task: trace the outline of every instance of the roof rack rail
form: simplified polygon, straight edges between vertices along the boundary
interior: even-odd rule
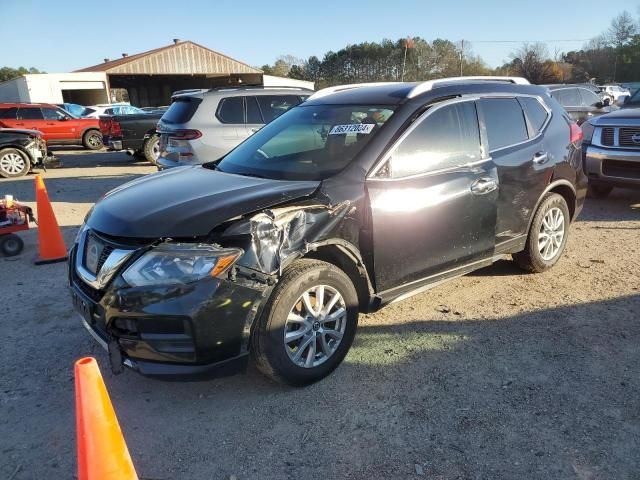
[[[451,77],[427,81],[421,83],[417,85],[411,90],[407,96],[407,98],[413,98],[421,94],[429,91],[441,84],[447,84],[457,82],[483,81],[492,82],[502,82],[523,85],[527,85],[531,83],[528,80],[522,77],[500,76],[462,76],[460,77]]]
[[[307,101],[312,100],[326,96],[340,91],[363,87],[387,85],[398,84],[398,82],[371,82],[367,83],[350,84],[341,85],[330,87],[325,88],[317,91],[308,98]]]
[[[207,90],[210,91],[233,90],[249,90],[253,89],[264,90],[277,90],[284,89],[297,90],[301,90],[312,91],[309,89],[304,87],[290,86],[266,86],[258,84],[253,85],[232,85],[213,87]]]

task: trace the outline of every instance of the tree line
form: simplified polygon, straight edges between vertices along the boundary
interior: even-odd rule
[[[383,81],[417,81],[461,75],[506,75],[521,76],[536,84],[594,82],[598,83],[640,81],[640,21],[625,11],[615,17],[606,31],[588,42],[579,50],[556,54],[552,56],[544,43],[524,43],[512,53],[508,62],[494,69],[488,67],[480,56],[473,54],[469,42],[454,42],[443,39],[437,39],[430,42],[420,37],[393,40],[385,39],[380,42],[365,42],[347,46],[335,52],[330,50],[321,58],[312,56],[305,60],[289,55],[280,56],[272,65],[264,65],[260,68],[267,74],[315,82],[316,88],[351,83]]]
[[[13,68],[5,66],[0,68],[0,82],[2,82],[16,78],[26,74],[30,74],[47,73],[42,71],[41,71],[36,68],[32,67],[28,69],[24,67]]]

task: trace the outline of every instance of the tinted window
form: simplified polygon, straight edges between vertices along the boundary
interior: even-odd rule
[[[588,90],[584,89],[579,89],[580,93],[582,97],[582,104],[588,106],[595,106],[599,103],[601,103],[601,99],[594,93]]]
[[[168,109],[163,115],[161,119],[164,123],[175,124],[186,123],[192,118],[199,105],[202,101],[200,98],[192,97],[179,97],[174,100]]]
[[[243,97],[230,97],[221,99],[217,115],[222,123],[237,124],[244,124],[244,116]]]
[[[62,118],[66,118],[66,114],[65,116],[60,110],[51,108],[42,108],[42,113],[44,118],[48,120],[58,120]]]
[[[18,119],[33,120],[39,120],[44,119],[40,108],[19,108],[18,113]]]
[[[257,97],[262,113],[264,119],[267,123],[271,121],[294,106],[298,105],[300,102],[300,97],[296,95],[263,95]]]
[[[556,90],[551,92],[552,96],[563,106],[580,106],[582,102],[577,88],[568,88],[564,89]]]
[[[537,99],[530,97],[520,97],[519,99],[523,106],[530,124],[533,129],[535,134],[540,131],[546,120],[548,115],[547,111],[540,103]]]
[[[247,113],[247,124],[262,124],[264,123],[261,115],[259,107],[257,102],[256,97],[245,97]]]
[[[485,122],[490,150],[494,150],[519,143],[528,139],[528,134],[522,110],[517,100],[510,98],[493,98],[489,99],[480,99],[480,103]]]
[[[426,172],[440,170],[481,160],[480,137],[476,110],[474,102],[466,102],[443,107],[435,111],[422,121],[402,142],[392,154],[390,162],[392,177],[398,178]]]
[[[5,109],[0,109],[0,118],[3,119],[16,119],[17,115],[17,108],[7,108]]]

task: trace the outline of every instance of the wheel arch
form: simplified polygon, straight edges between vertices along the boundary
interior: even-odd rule
[[[34,163],[35,165],[35,160],[24,146],[19,145],[15,144],[4,144],[0,146],[0,152],[4,151],[6,149],[14,149],[18,150],[25,155],[33,167]]]
[[[572,222],[575,218],[576,212],[576,203],[577,197],[575,188],[567,179],[558,179],[552,181],[545,189],[540,196],[530,216],[528,224],[527,232],[529,231],[536,213],[545,196],[549,193],[556,193],[562,196],[567,204]]]
[[[308,244],[306,252],[302,252],[293,258],[289,258],[283,267],[283,269],[297,259],[306,258],[320,260],[334,265],[342,270],[352,281],[358,295],[359,307],[360,311],[365,312],[373,310],[373,301],[375,298],[373,288],[369,274],[358,250],[353,244],[341,239],[330,240]]]

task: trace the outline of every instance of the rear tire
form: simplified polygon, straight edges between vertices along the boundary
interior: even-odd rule
[[[14,234],[9,234],[0,236],[0,251],[4,255],[8,257],[15,256],[22,252],[24,247],[24,243],[22,239],[18,236]]]
[[[92,129],[94,130],[89,130],[83,135],[82,142],[83,146],[87,149],[92,150],[99,150],[103,148],[103,142],[102,135],[99,130]]]
[[[533,219],[528,235],[524,250],[513,255],[514,261],[523,269],[530,272],[539,273],[549,269],[554,266],[562,255],[567,240],[570,222],[570,217],[568,207],[564,198],[556,193],[547,193],[543,199]]]
[[[17,149],[11,148],[8,148],[0,150],[0,177],[7,178],[17,178],[25,175],[31,170],[31,163],[29,157],[23,152]]]
[[[144,158],[152,164],[157,166],[160,153],[159,148],[159,135],[153,135],[144,141]]]
[[[346,274],[334,265],[319,260],[301,259],[288,268],[270,296],[264,309],[253,330],[251,344],[257,367],[266,375],[279,382],[297,386],[308,385],[329,375],[344,359],[353,341],[358,322],[358,298],[354,285]]]
[[[613,187],[605,185],[598,185],[588,184],[588,195],[593,198],[604,198],[608,196],[612,191]]]

